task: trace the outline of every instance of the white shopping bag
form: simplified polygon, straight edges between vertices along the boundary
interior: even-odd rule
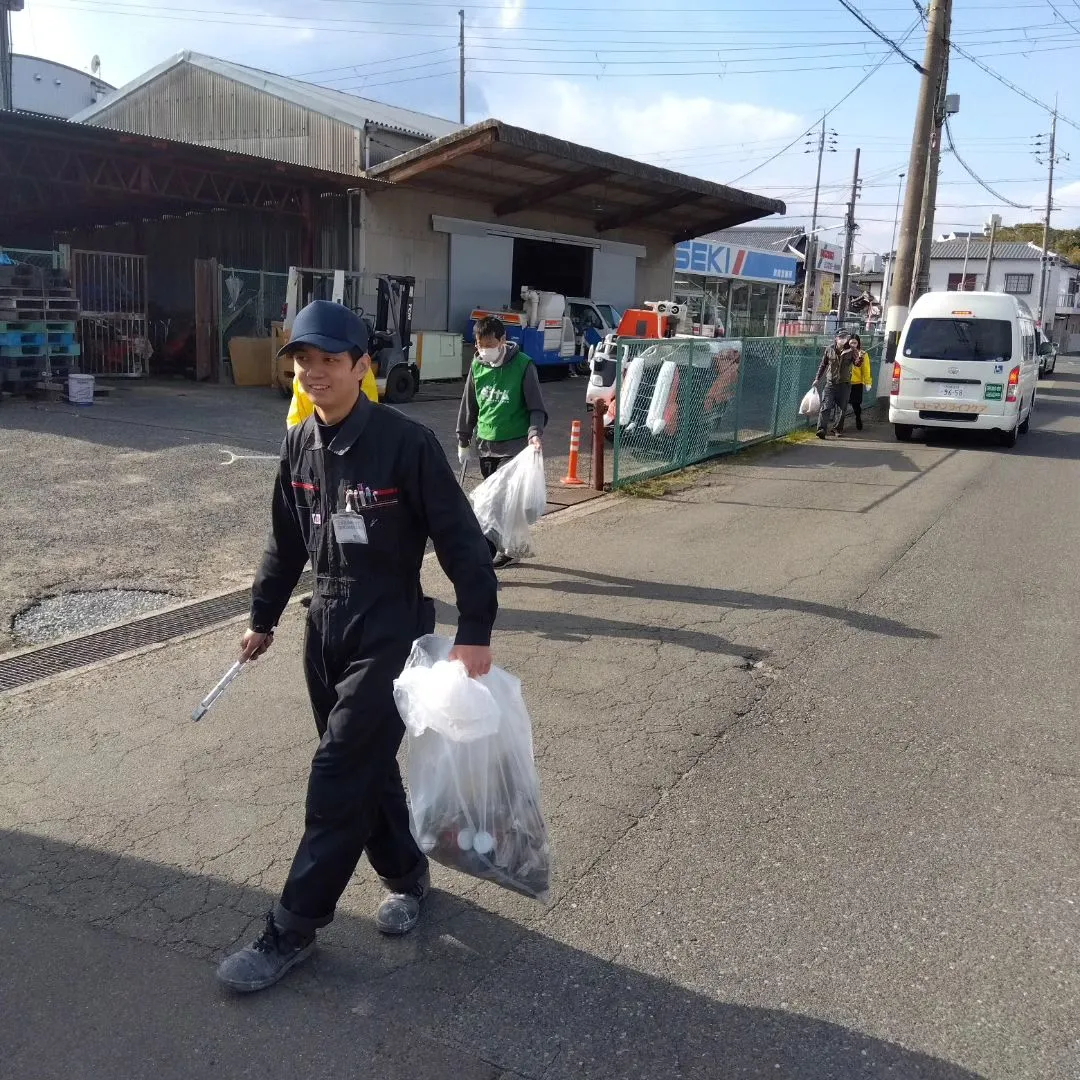
[[[547,830],[539,799],[539,781],[533,760],[531,724],[518,679],[496,667],[480,679],[470,679],[460,661],[449,662],[450,641],[431,634],[416,641],[406,667],[394,685],[395,700],[408,732],[407,781],[412,831],[420,847],[433,861],[544,902],[550,889],[551,857]]]
[[[800,404],[799,413],[812,419],[820,414],[821,402],[819,392],[815,386],[804,396]]]
[[[543,514],[546,507],[546,481],[542,453],[530,446],[502,466],[470,493],[470,500],[483,532],[499,551],[514,558],[524,558],[533,555],[530,528]]]

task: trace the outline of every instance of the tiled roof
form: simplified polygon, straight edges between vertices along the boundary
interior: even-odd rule
[[[805,233],[801,226],[783,226],[738,227],[708,234],[701,238],[708,241],[770,252],[786,252],[788,244],[793,238],[802,239]]]
[[[964,259],[966,254],[970,261],[986,260],[989,248],[988,240],[972,241],[969,246],[967,240],[934,241],[931,248],[931,259]],[[1029,243],[994,241],[994,259],[1040,262],[1042,255],[1041,249]]]

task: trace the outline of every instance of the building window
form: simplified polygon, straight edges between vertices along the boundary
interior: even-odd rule
[[[976,288],[976,276],[974,273],[965,275],[958,273],[948,275],[947,291],[959,291],[974,292]]]
[[[1032,292],[1033,274],[1005,274],[1004,292],[1019,295],[1028,295]]]

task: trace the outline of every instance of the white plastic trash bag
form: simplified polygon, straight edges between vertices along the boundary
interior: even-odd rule
[[[643,356],[638,356],[628,364],[624,372],[617,416],[620,426],[625,426],[630,423],[635,405],[642,383],[645,367],[645,360]]]
[[[531,541],[530,527],[544,514],[547,498],[543,454],[529,445],[515,457],[501,466],[471,493],[470,500],[482,530],[499,551],[515,558],[525,558],[534,554]]]
[[[533,760],[531,726],[518,679],[496,667],[481,679],[470,679],[460,661],[449,662],[450,641],[432,634],[416,641],[406,667],[394,685],[395,700],[408,732],[407,782],[413,835],[428,857],[448,867],[545,902],[550,888],[551,857],[547,830],[539,799],[539,781]]]
[[[659,436],[665,431],[667,424],[667,411],[677,381],[677,364],[671,360],[665,360],[660,367],[646,419],[646,425],[652,436]]]
[[[816,386],[811,388],[803,398],[800,405],[799,414],[812,418],[819,415],[821,407],[821,402],[819,393]]]

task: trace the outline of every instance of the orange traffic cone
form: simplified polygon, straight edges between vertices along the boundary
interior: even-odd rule
[[[569,459],[568,474],[561,482],[563,486],[585,486],[585,482],[578,477],[579,457],[581,430],[581,420],[573,420],[571,430]]]

